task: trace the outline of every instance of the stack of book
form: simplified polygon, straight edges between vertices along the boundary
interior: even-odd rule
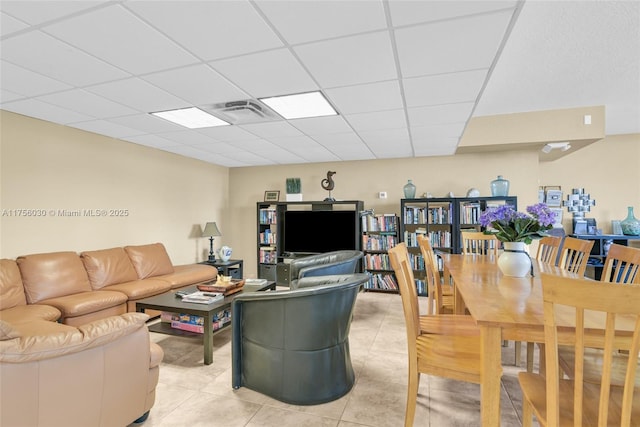
[[[189,294],[182,297],[182,302],[194,303],[205,304],[210,304],[224,299],[224,293],[220,292],[197,291]]]

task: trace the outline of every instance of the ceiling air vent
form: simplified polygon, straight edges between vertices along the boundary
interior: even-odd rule
[[[281,120],[282,118],[267,106],[256,100],[245,100],[225,102],[202,107],[203,109],[232,124],[242,124],[266,122],[270,121]]]

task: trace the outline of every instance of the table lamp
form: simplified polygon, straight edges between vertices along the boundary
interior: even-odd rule
[[[210,252],[209,256],[208,261],[215,262],[216,260],[213,248],[213,243],[214,237],[222,235],[215,222],[207,222],[202,235],[204,237],[208,236],[210,239]]]

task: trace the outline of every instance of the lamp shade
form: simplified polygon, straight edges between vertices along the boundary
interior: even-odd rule
[[[210,237],[220,236],[222,235],[215,222],[207,222],[205,226],[204,230],[202,234],[203,237],[207,236]]]

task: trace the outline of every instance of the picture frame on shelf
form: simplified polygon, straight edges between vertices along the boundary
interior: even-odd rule
[[[264,202],[275,202],[279,201],[280,191],[276,190],[266,190],[264,194]]]

